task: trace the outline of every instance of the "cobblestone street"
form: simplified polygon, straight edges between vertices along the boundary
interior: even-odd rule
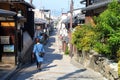
[[[120,0],[0,0],[0,80],[120,80],[120,13]]]
[[[73,61],[72,60],[69,55],[66,55],[59,51],[59,47],[60,47],[58,40],[59,42],[57,35],[56,36],[56,31],[54,31],[51,35],[48,42],[45,46],[46,53],[44,58],[44,62],[42,66],[42,70],[41,71],[37,70],[36,64],[35,63],[30,66],[23,69],[12,78],[11,80],[108,80],[103,77],[102,76],[102,75],[90,69],[85,69],[87,68],[81,67],[83,66]]]

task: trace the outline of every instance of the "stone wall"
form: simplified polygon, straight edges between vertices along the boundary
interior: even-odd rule
[[[118,64],[111,60],[109,60],[103,56],[93,51],[88,52],[84,52],[82,51],[80,52],[74,53],[74,59],[85,67],[88,68],[90,68],[100,73],[109,80],[119,80],[118,77],[118,65],[117,67]]]

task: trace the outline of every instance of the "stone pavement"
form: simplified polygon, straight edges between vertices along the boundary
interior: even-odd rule
[[[8,80],[11,76],[25,66],[23,65],[19,64],[21,65],[15,65],[14,60],[15,62],[15,56],[8,56],[10,57],[6,56],[4,57],[3,55],[2,58],[3,62],[0,62],[0,80]],[[26,32],[25,31],[23,36],[24,38],[24,46],[23,53],[26,53],[22,55],[26,56],[21,59],[23,59],[22,62],[27,63],[29,62],[30,64],[31,62],[30,63],[31,57],[31,53],[30,55],[32,48],[32,42],[33,44],[31,37],[30,39],[30,35]],[[18,70],[18,66],[21,66],[23,67],[20,67]]]
[[[0,63],[0,80],[4,80],[8,75],[16,69],[16,67],[14,65],[10,64],[5,64],[1,63],[3,64]]]
[[[53,35],[56,33],[52,33],[52,35],[50,36],[48,44],[45,47],[46,53],[44,58],[44,62],[42,66],[42,70],[41,71],[37,70],[36,65],[35,63],[30,66],[23,69],[12,78],[11,80],[108,80],[104,78],[101,74],[94,71],[93,70],[84,68],[83,66],[77,63],[68,56],[70,55],[66,55],[59,51],[59,44],[57,36]]]

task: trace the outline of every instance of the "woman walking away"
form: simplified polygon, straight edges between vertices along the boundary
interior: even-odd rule
[[[44,45],[40,43],[40,39],[38,38],[36,38],[35,40],[36,44],[35,42],[33,49],[33,53],[36,59],[37,67],[40,71],[41,70],[41,66],[43,61],[43,56],[40,56],[40,53],[45,53],[45,51],[43,46]]]

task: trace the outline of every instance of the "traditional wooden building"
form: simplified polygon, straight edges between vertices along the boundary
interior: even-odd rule
[[[16,57],[15,51],[16,51],[14,47],[16,45],[15,43],[15,39],[16,25],[15,21],[16,22],[15,20],[17,19],[15,17],[17,13],[11,11],[0,9],[0,62],[5,63],[13,63],[14,65],[15,61],[15,57]],[[13,60],[12,62],[12,60],[10,61],[5,58],[5,56],[8,57],[6,56],[14,57]],[[10,54],[7,54],[8,53]]]
[[[13,11],[17,13],[21,12],[21,15],[25,18],[26,18],[27,21],[25,22],[24,26],[24,30],[27,30],[31,36],[32,38],[34,34],[33,30],[34,32],[34,26],[33,28],[34,24],[34,12],[31,10],[35,7],[34,6],[28,3],[23,0],[0,0],[0,9],[3,9]]]
[[[21,60],[25,54],[25,52],[26,52],[28,48],[27,49],[25,45],[23,44],[26,43],[24,39],[23,38],[24,32],[27,32],[29,36],[30,36],[32,40],[33,39],[34,33],[34,12],[31,10],[35,7],[34,6],[28,3],[23,0],[0,0],[0,9],[5,9],[1,11],[0,12],[0,49],[1,61],[5,63],[5,62],[8,63],[18,64],[19,60],[19,56],[23,56],[22,57]],[[30,42],[28,45],[29,48],[29,44],[31,44]],[[4,57],[5,59],[5,60],[3,59]],[[27,36],[26,37],[27,39]],[[29,40],[28,41],[29,43]],[[20,52],[20,55],[19,54]],[[14,61],[11,61],[12,60]]]
[[[85,4],[87,6],[84,8],[82,8],[82,12],[84,13],[86,17],[85,18],[85,23],[87,24],[88,23],[92,23],[94,26],[93,16],[97,16],[107,8],[107,5],[113,0],[84,0],[80,1],[81,4]],[[119,1],[120,1],[120,0],[117,0]]]

